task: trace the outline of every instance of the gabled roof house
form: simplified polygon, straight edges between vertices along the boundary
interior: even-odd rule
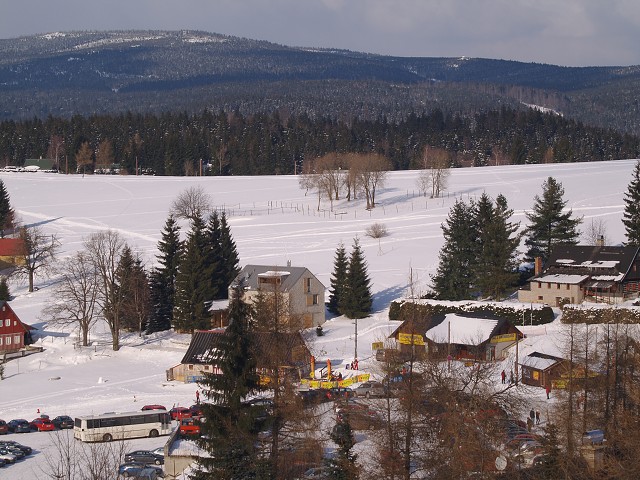
[[[20,350],[32,342],[31,332],[35,328],[22,322],[17,315],[6,301],[0,301],[0,353],[7,353]]]
[[[528,282],[527,286],[518,291],[518,300],[527,303],[541,303],[558,306],[564,303],[580,304],[585,300],[610,303],[618,303],[631,298],[636,298],[640,290],[640,248],[633,246],[584,246],[558,245],[553,250],[543,270],[537,268],[534,276]]]
[[[325,286],[306,267],[296,267],[289,265],[285,267],[264,265],[246,265],[240,272],[229,287],[229,298],[232,298],[234,289],[238,286],[242,292],[242,300],[248,304],[254,304],[259,296],[282,295],[289,307],[285,309],[288,317],[282,320],[285,322],[294,323],[305,328],[315,327],[325,322]]]

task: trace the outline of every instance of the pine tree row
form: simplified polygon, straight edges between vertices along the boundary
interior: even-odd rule
[[[370,280],[367,270],[367,264],[358,239],[355,237],[351,253],[348,258],[344,245],[340,244],[336,252],[334,262],[334,269],[331,279],[329,301],[327,307],[330,312],[339,315],[343,315],[353,319],[367,317],[372,309],[372,298]]]

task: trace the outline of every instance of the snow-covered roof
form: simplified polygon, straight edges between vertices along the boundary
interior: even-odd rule
[[[494,319],[479,318],[467,316],[463,316],[453,313],[445,314],[445,320],[428,330],[425,334],[427,338],[436,343],[446,343],[450,340],[451,343],[477,346],[489,339],[493,331],[498,324],[498,320]]]
[[[540,277],[536,278],[534,281],[566,284],[579,284],[588,279],[590,277],[587,275],[582,275],[560,274],[550,274]]]
[[[620,274],[616,275],[600,275],[592,276],[591,278],[592,280],[601,281],[609,281],[616,282],[621,281],[625,278],[623,273]]]
[[[540,370],[545,370],[550,367],[556,364],[559,360],[552,358],[547,358],[535,356],[528,355],[521,360],[519,364]]]

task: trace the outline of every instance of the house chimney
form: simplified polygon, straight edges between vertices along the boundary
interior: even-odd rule
[[[542,257],[535,257],[534,262],[534,275],[537,276],[541,274],[542,272]]]
[[[599,247],[603,247],[605,246],[605,242],[604,235],[600,235],[597,239],[596,242],[596,246]]]

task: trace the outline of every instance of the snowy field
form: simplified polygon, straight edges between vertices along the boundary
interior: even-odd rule
[[[635,160],[595,163],[453,169],[446,198],[430,199],[417,195],[417,171],[390,172],[386,185],[376,196],[377,208],[366,212],[362,200],[335,202],[333,213],[324,201],[318,213],[316,194],[299,189],[297,176],[197,178],[193,177],[72,176],[38,173],[0,173],[20,220],[27,225],[40,225],[46,233],[56,234],[61,243],[60,258],[75,252],[90,233],[109,228],[117,230],[151,267],[155,259],[156,245],[173,200],[185,188],[200,184],[211,197],[214,206],[226,209],[242,263],[306,266],[328,287],[336,248],[342,241],[349,252],[355,236],[359,238],[368,263],[374,297],[374,315],[358,322],[358,351],[361,369],[375,372],[370,343],[383,340],[399,323],[387,320],[390,301],[403,297],[412,271],[417,292],[425,291],[435,269],[443,240],[440,226],[456,198],[478,198],[484,191],[493,198],[502,192],[515,212],[513,220],[525,225],[524,211],[530,209],[543,181],[551,175],[562,183],[573,214],[584,217],[583,229],[593,219],[604,221],[611,244],[620,244],[625,238],[621,220],[626,192]],[[126,335],[120,352],[110,351],[108,335],[98,330],[91,334],[92,347],[82,349],[74,348],[77,332],[49,328],[40,317],[42,308],[51,301],[51,285],[56,279],[36,278],[37,292],[27,293],[25,284],[11,282],[12,307],[23,321],[36,327],[36,344],[44,347],[45,352],[9,362],[5,371],[6,379],[0,382],[0,418],[8,421],[14,418],[34,419],[39,413],[73,416],[105,412],[136,410],[146,403],[187,406],[194,403],[196,386],[166,381],[166,370],[180,362],[188,344],[188,336],[165,332],[145,337]],[[308,332],[310,348],[319,360],[330,358],[335,366],[352,360],[354,352],[354,323],[339,316],[326,321],[324,338]],[[0,470],[0,478],[43,479],[42,460],[52,441],[47,433],[6,435],[35,448],[38,452],[33,458]],[[554,344],[558,324],[524,329],[529,336],[520,354],[524,354],[537,343]],[[378,241],[365,236],[366,229],[375,222],[385,224],[390,235]],[[163,439],[142,439],[131,444],[143,448],[159,446]],[[543,404],[543,392],[531,401]]]

